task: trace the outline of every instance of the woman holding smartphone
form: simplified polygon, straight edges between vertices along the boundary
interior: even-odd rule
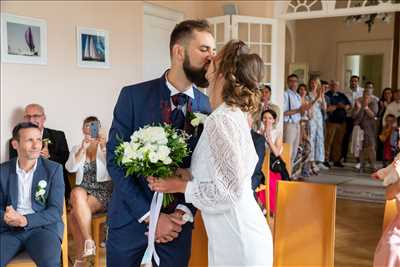
[[[70,225],[73,237],[76,243],[76,258],[74,266],[80,266],[84,263],[83,258],[95,255],[95,249],[96,247],[91,234],[91,222],[92,214],[99,212],[104,212],[111,197],[112,189],[112,182],[106,168],[106,141],[104,135],[100,129],[100,122],[95,116],[91,116],[84,119],[82,131],[84,136],[82,143],[73,147],[65,166],[68,171],[72,173],[76,173],[76,187],[72,190],[70,200],[72,207],[70,214]]]

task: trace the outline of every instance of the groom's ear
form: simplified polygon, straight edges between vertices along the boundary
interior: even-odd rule
[[[172,51],[172,59],[174,59],[180,62],[183,62],[185,57],[185,50],[183,46],[177,43],[173,46]]]

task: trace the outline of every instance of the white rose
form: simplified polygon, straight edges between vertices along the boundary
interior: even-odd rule
[[[160,158],[165,158],[163,157],[169,156],[170,152],[170,148],[166,146],[160,146],[158,149],[158,151]]]
[[[169,157],[167,157],[163,159],[162,162],[167,165],[171,164],[172,163],[172,159]]]
[[[159,160],[157,153],[151,152],[150,151],[149,158],[150,162],[155,163]]]
[[[197,117],[191,120],[191,122],[192,126],[196,127],[201,123],[200,118]]]
[[[48,183],[44,180],[41,180],[38,184],[40,188],[46,188],[47,184]]]

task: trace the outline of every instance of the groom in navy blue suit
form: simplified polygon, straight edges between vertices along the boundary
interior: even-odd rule
[[[133,132],[146,125],[164,123],[168,123],[177,128],[183,129],[192,135],[188,142],[189,147],[192,152],[199,138],[199,131],[194,131],[189,119],[188,112],[198,112],[207,114],[211,112],[208,97],[195,88],[194,84],[200,87],[208,86],[205,74],[215,50],[215,42],[207,22],[202,20],[186,20],[176,26],[171,34],[170,44],[171,66],[160,78],[131,86],[123,87],[114,110],[113,120],[109,135],[109,141],[107,145],[107,165],[114,184],[114,189],[108,211],[109,233],[107,243],[107,265],[111,267],[128,266],[139,267],[147,246],[148,239],[145,234],[148,230],[150,204],[154,193],[149,188],[145,177],[125,177],[124,169],[116,165],[114,151],[120,137],[127,142]],[[181,216],[185,215],[194,217],[195,208],[184,201],[183,194],[176,194],[174,203],[161,210],[156,231],[156,251],[160,258],[160,266],[181,267],[187,266],[190,258],[191,246],[192,223],[184,223]],[[181,167],[186,168],[190,167],[190,156]]]

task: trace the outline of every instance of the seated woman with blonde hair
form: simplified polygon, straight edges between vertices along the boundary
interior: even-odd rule
[[[100,130],[100,122],[96,117],[91,116],[84,119],[82,131],[84,136],[82,143],[73,147],[65,166],[68,171],[72,173],[76,173],[76,187],[72,190],[70,201],[72,207],[70,220],[71,220],[70,226],[75,243],[76,249],[76,258],[74,266],[80,266],[84,263],[83,258],[95,255],[95,244],[91,235],[91,224],[92,214],[99,212],[104,212],[111,197],[112,189],[112,182],[106,168],[106,141],[104,135]]]

